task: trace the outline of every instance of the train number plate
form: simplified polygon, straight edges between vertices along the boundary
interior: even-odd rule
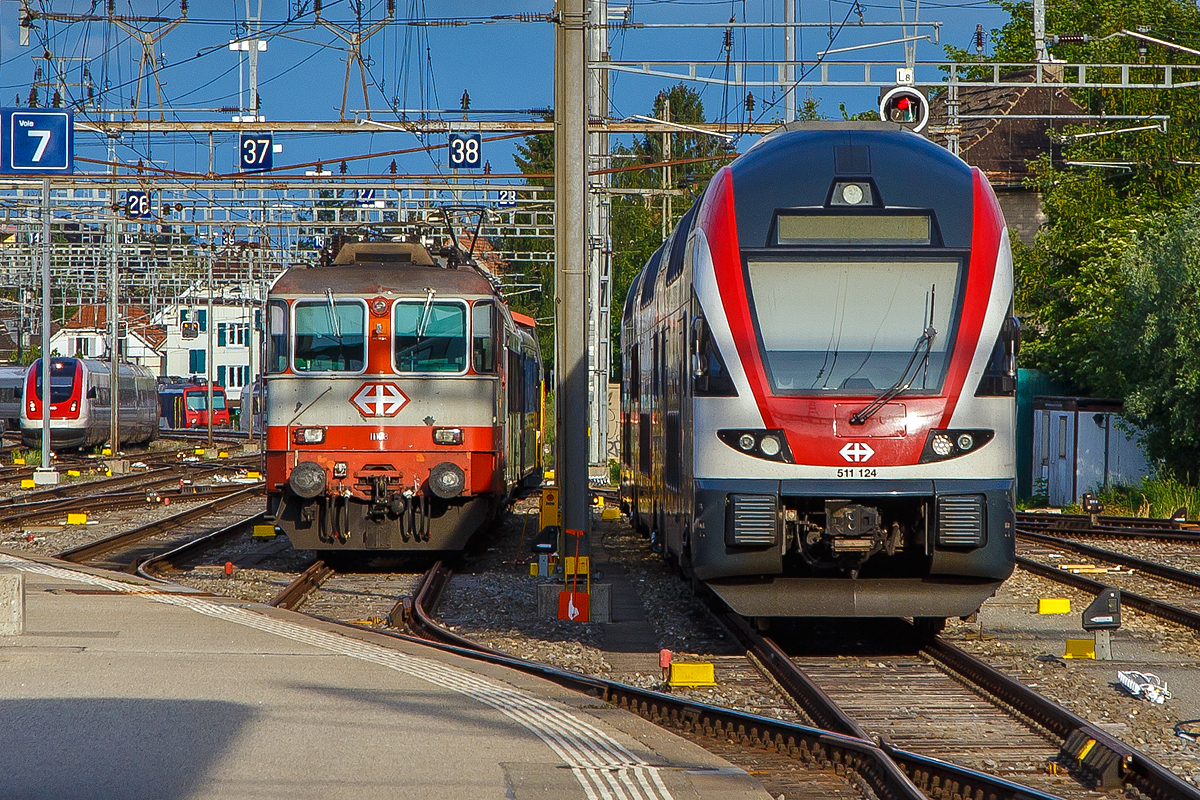
[[[838,468],[836,471],[836,478],[877,478],[877,469],[861,467],[859,468]]]

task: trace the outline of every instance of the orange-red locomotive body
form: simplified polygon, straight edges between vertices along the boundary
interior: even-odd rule
[[[407,242],[345,245],[332,266],[288,270],[273,285],[269,299],[267,374],[267,460],[268,510],[298,548],[445,551],[458,549],[523,486],[540,482],[540,430],[542,367],[531,320],[510,311],[488,277],[468,260],[436,259],[424,246]]]

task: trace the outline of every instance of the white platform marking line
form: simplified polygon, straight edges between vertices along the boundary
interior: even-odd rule
[[[53,578],[81,582],[128,594],[140,594],[150,599],[276,635],[321,649],[377,664],[462,694],[501,712],[535,734],[572,770],[589,800],[673,800],[657,768],[640,759],[594,725],[552,703],[443,664],[281,620],[272,619],[246,609],[209,602],[201,598],[182,594],[150,594],[142,587],[63,568],[28,561],[6,554],[0,554],[0,564]]]

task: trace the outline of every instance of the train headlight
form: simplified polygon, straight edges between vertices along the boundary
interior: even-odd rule
[[[463,432],[461,428],[435,428],[433,431],[433,439],[436,444],[443,445],[459,445],[463,443]]]
[[[293,430],[293,439],[294,443],[299,445],[314,444],[320,444],[324,442],[326,430],[322,427],[301,427]]]
[[[465,488],[465,474],[461,468],[452,463],[444,462],[438,464],[430,471],[429,482],[431,491],[441,499],[452,499],[462,494]]]
[[[962,456],[980,449],[994,438],[995,432],[987,429],[949,430],[942,429],[930,431],[919,463],[929,463]]]
[[[717,436],[723,443],[745,455],[783,463],[795,463],[790,450],[783,429],[722,429],[717,431]]]
[[[299,462],[293,469],[288,480],[288,484],[292,492],[303,499],[313,499],[322,493],[325,489],[327,481],[326,471],[319,465],[313,462]]]

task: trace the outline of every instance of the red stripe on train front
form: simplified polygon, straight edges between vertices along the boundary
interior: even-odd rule
[[[716,175],[699,214],[709,245],[716,281],[737,351],[737,355],[745,373],[764,423],[768,427],[777,427],[767,400],[767,384],[764,367],[758,351],[757,338],[750,313],[745,276],[743,269],[736,225],[736,210],[731,169],[725,166]]]
[[[501,428],[488,426],[438,426],[439,428],[454,427],[462,431],[463,443],[456,445],[439,445],[433,441],[433,427],[425,426],[327,425],[323,426],[268,426],[266,433],[268,451],[287,450],[348,450],[387,453],[413,451],[444,451],[448,453],[460,451],[494,451],[500,449]],[[318,444],[294,444],[294,430],[317,427],[324,429],[324,440]]]
[[[964,384],[976,351],[980,344],[980,333],[990,302],[1003,224],[1002,212],[991,186],[978,168],[972,168],[973,182],[973,224],[971,249],[964,305],[959,321],[957,339],[946,377],[947,400],[939,426],[947,427],[964,389]]]

